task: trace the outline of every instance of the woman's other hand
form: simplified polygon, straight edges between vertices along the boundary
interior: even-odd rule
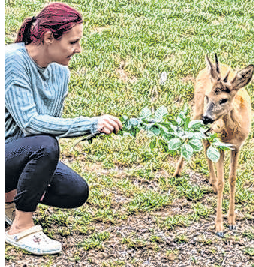
[[[121,128],[122,130],[122,125],[121,121],[117,118],[111,115],[105,114],[98,118],[98,131],[110,135],[113,131],[116,135]]]

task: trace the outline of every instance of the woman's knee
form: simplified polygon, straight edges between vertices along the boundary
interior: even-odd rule
[[[81,183],[80,181],[78,187],[72,188],[72,193],[65,197],[65,203],[61,203],[67,208],[74,208],[82,206],[87,200],[89,196],[89,187],[85,180],[84,179]]]
[[[80,185],[78,189],[77,187],[78,191],[77,189],[75,196],[74,197],[74,202],[76,202],[72,204],[74,204],[74,207],[78,207],[83,205],[87,200],[89,196],[89,187],[86,181],[84,180],[85,181],[81,184]]]
[[[85,181],[84,182],[79,184],[80,185],[74,188],[71,188],[70,192],[61,192],[59,195],[59,188],[55,188],[55,186],[50,186],[47,191],[41,203],[44,204],[61,208],[76,208],[82,206],[87,200],[89,196],[89,187]]]
[[[42,203],[45,204],[62,208],[73,208],[81,206],[86,202],[89,196],[89,187],[85,179],[78,174],[68,166],[59,161],[56,169],[53,175],[52,181],[50,182],[50,186],[48,187],[44,198]]]

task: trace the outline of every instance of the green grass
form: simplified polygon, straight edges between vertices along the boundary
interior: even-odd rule
[[[96,248],[103,249],[103,247],[102,242],[110,237],[110,233],[105,231],[103,232],[95,233],[90,236],[89,239],[85,239],[85,240],[77,244],[78,249],[80,246],[86,250],[88,250],[92,248]]]
[[[179,1],[145,0],[124,1],[108,0],[70,0],[64,1],[81,11],[84,18],[84,37],[82,41],[82,53],[73,57],[70,65],[71,77],[69,87],[69,95],[65,102],[64,117],[89,116],[97,116],[108,113],[117,116],[125,115],[136,117],[144,107],[157,108],[163,105],[173,114],[177,114],[186,103],[191,106],[193,98],[194,87],[193,82],[198,72],[205,67],[204,54],[209,54],[212,59],[216,51],[220,61],[229,64],[232,68],[243,67],[254,62],[254,44],[253,40],[254,28],[254,1],[222,0]],[[136,139],[130,136],[105,136],[94,139],[92,143],[83,142],[73,149],[75,140],[65,139],[60,142],[62,160],[71,159],[67,164],[86,179],[90,186],[90,196],[86,205],[73,210],[55,209],[51,213],[46,206],[40,205],[37,214],[36,223],[41,224],[48,235],[53,238],[61,237],[66,238],[73,235],[85,235],[84,240],[78,242],[73,258],[77,263],[82,257],[83,250],[87,251],[95,249],[101,250],[105,248],[104,242],[111,239],[111,232],[95,229],[97,224],[116,227],[138,216],[150,215],[161,231],[171,232],[181,228],[189,227],[195,222],[208,219],[216,213],[216,197],[208,186],[201,181],[193,182],[189,171],[201,174],[208,180],[208,170],[203,152],[196,155],[190,164],[186,164],[181,179],[172,177],[179,153],[166,154],[162,148],[150,149],[149,144],[150,137],[141,131]],[[241,151],[237,176],[236,207],[246,219],[253,220],[254,200],[254,120],[252,120],[251,132]],[[14,41],[15,35],[24,18],[35,15],[49,1],[37,0],[11,0],[6,2],[5,42],[8,44]],[[137,250],[146,247],[152,242],[152,251],[162,251],[159,235],[151,234],[145,240],[135,236],[126,236],[121,239],[122,245]],[[225,177],[225,198],[223,202],[223,213],[227,212],[229,201],[228,173],[229,169],[229,157],[226,152]],[[179,211],[179,213],[168,214],[174,203],[183,199],[189,203],[189,212]],[[117,259],[113,261],[104,261],[101,266],[123,266],[123,261]],[[253,240],[253,225],[251,229],[239,233],[241,237]],[[188,243],[188,238],[183,233],[175,237],[176,244]],[[251,97],[252,107],[254,109],[254,82],[246,87]],[[179,252],[167,249],[164,255],[178,259]],[[162,86],[159,82],[161,72],[168,72],[168,79]],[[13,255],[9,253],[11,247],[6,247],[6,260],[13,260]],[[246,247],[243,252],[247,255],[253,256],[253,248]],[[210,246],[211,240],[202,237],[199,242]],[[158,93],[153,101],[154,91]],[[164,217],[158,212],[165,212]]]

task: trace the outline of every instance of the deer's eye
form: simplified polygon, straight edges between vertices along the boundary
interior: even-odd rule
[[[227,99],[221,99],[220,101],[220,105],[225,103],[229,100]]]
[[[205,96],[205,100],[207,104],[209,101],[209,97],[207,96]]]

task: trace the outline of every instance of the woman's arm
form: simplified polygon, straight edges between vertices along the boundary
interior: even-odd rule
[[[24,133],[25,135],[44,134],[50,134],[61,137],[72,137],[84,135],[94,133],[98,130],[98,117],[90,118],[84,117],[70,118],[62,118],[45,115],[38,114],[34,100],[33,95],[31,88],[27,85],[23,84],[18,84],[14,81],[7,86],[5,96],[5,101],[6,107],[17,124]]]
[[[39,107],[40,99],[36,100],[34,96],[37,84],[37,81],[32,87],[31,83],[29,70],[26,66],[26,63],[20,55],[12,55],[6,57],[5,66],[5,84],[6,88],[5,93],[5,102],[6,108],[19,128],[21,129],[26,136],[38,134],[49,134],[61,137],[74,137],[89,134],[93,134],[98,131],[108,134],[112,133],[114,131],[117,133],[122,126],[120,121],[116,118],[110,115],[104,115],[100,117],[86,118],[88,117],[66,118],[60,118],[60,111],[53,114],[44,113],[43,111],[39,113],[38,110],[43,109],[43,106]],[[65,96],[65,92],[58,94],[57,99],[53,100],[52,105],[59,101],[59,97],[64,98]],[[58,105],[52,109],[63,109]],[[51,89],[54,90],[55,86]]]

